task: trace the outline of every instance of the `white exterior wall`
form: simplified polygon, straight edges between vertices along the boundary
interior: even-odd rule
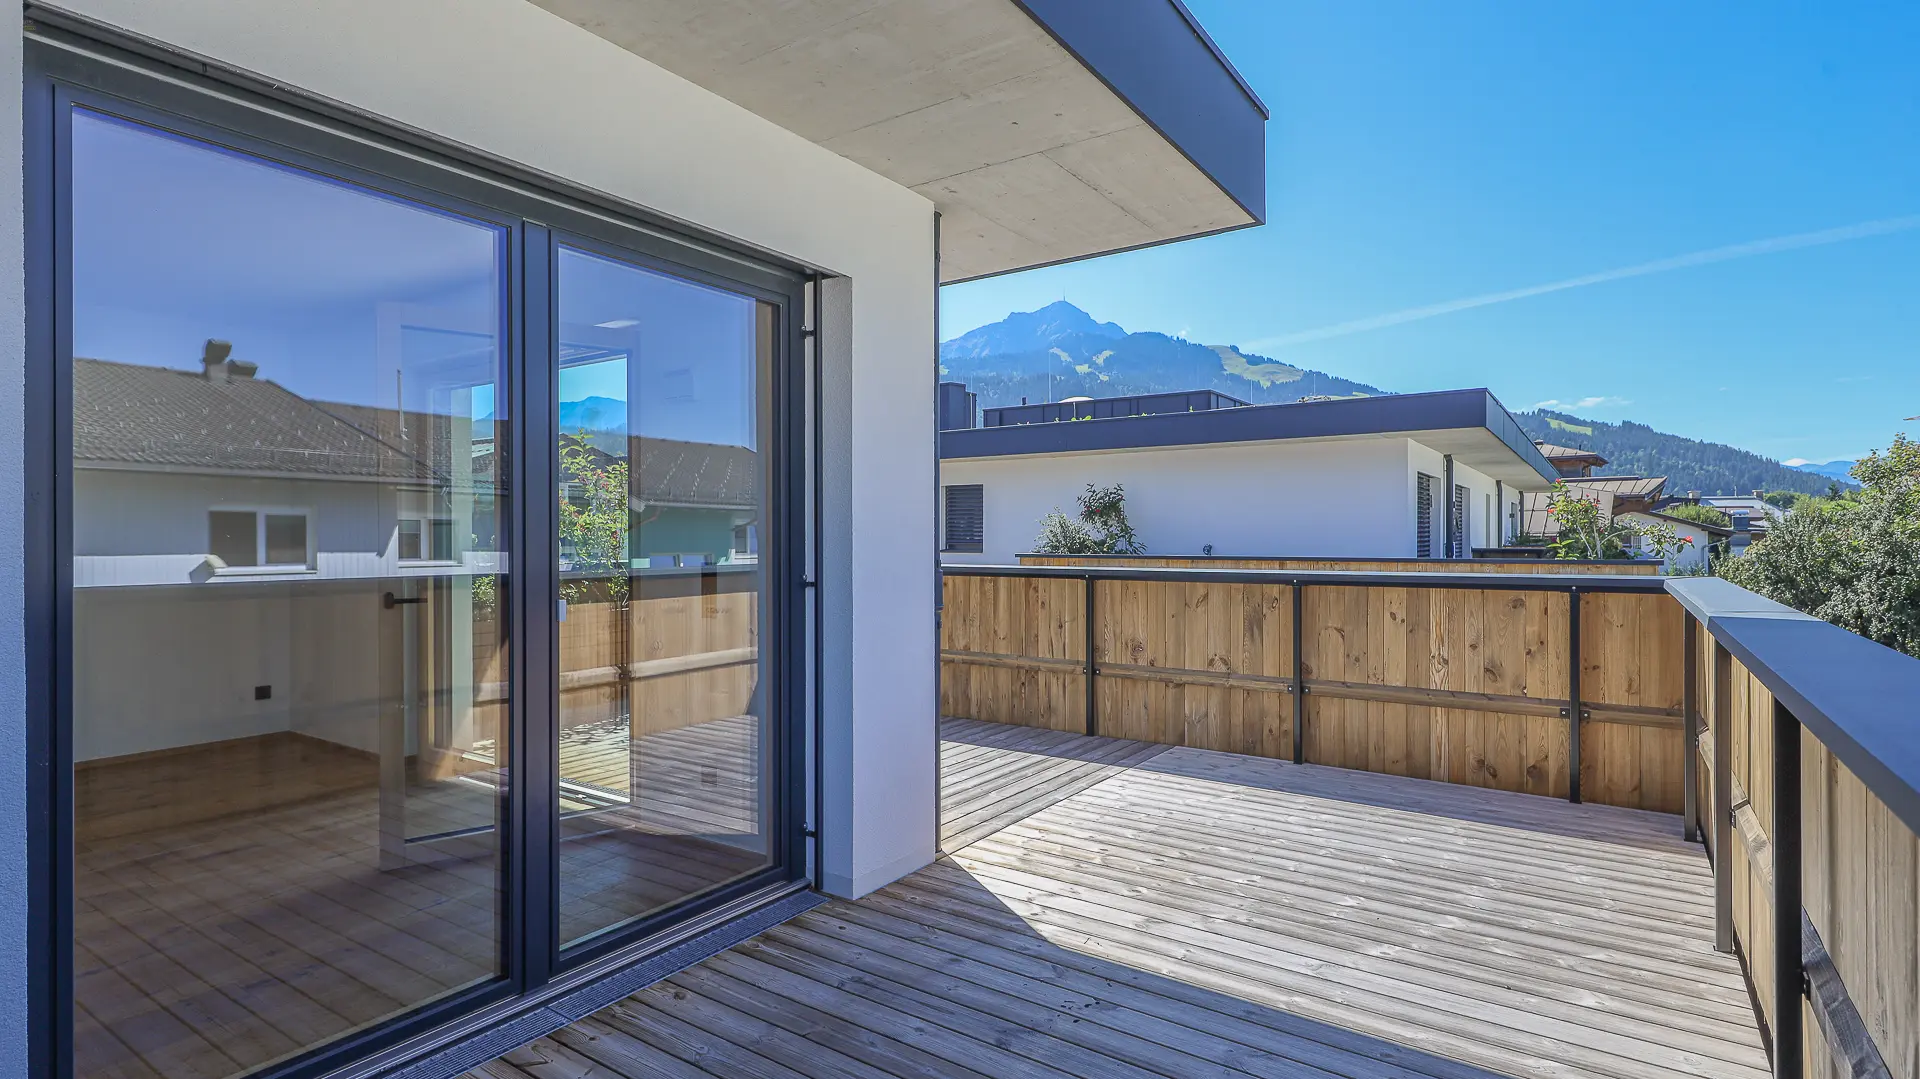
[[[1127,514],[1149,554],[1198,555],[1211,543],[1214,555],[1408,557],[1415,553],[1414,508],[1409,452],[1415,446],[1406,439],[1368,439],[1315,442],[1282,442],[1006,458],[951,459],[942,462],[941,484],[982,484],[983,553],[945,552],[942,559],[956,563],[1008,564],[1033,548],[1043,516],[1056,509],[1074,516],[1077,496],[1087,483],[1125,485]]]
[[[1712,536],[1703,528],[1685,521],[1651,517],[1643,514],[1622,514],[1621,518],[1642,526],[1661,525],[1671,526],[1678,537],[1691,540],[1691,544],[1684,547],[1677,553],[1668,557],[1663,564],[1665,571],[1680,569],[1695,570],[1704,567],[1708,561]],[[1653,554],[1644,542],[1637,541],[1633,552],[1636,557],[1652,558]]]
[[[1462,542],[1462,557],[1471,557],[1472,548],[1498,546],[1496,524],[1488,519],[1489,506],[1495,506],[1496,482],[1482,473],[1455,461],[1453,482],[1468,489],[1464,515],[1465,531]],[[1417,499],[1417,474],[1423,472],[1435,477],[1433,540],[1436,555],[1445,556],[1447,491],[1445,455],[1420,443],[1409,441],[1408,481],[1410,516]],[[1517,493],[1507,489],[1504,493],[1509,506],[1517,501]]]
[[[934,854],[936,649],[933,620],[933,234],[930,202],[522,0],[168,0],[72,0],[72,11],[513,161],[844,277],[828,289],[822,353],[831,423],[825,424],[826,575],[819,593],[826,613],[824,877],[831,891],[861,895],[927,863]],[[17,510],[0,515],[0,586],[8,595],[0,642],[11,662],[0,677],[0,736],[23,746],[21,492],[20,395],[23,373],[19,130],[21,62],[17,39],[0,56],[7,100],[0,239],[0,335],[4,358],[0,421],[1,493]],[[23,753],[0,753],[0,880],[0,969],[19,969],[25,908],[25,833]],[[0,1075],[24,1072],[23,1003],[0,1030]],[[12,1003],[19,984],[0,977],[0,999]]]

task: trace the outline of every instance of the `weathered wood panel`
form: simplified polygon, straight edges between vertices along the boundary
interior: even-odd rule
[[[1098,727],[1103,735],[1267,756],[1291,756],[1293,707],[1286,680],[1292,678],[1292,588],[1284,584],[1241,584],[1109,581],[1096,584],[1096,661],[1100,669]]]
[[[1076,732],[1085,730],[1085,659],[1084,582],[1067,579],[948,576],[944,583],[945,608],[941,628],[941,708],[944,715]],[[1039,661],[1028,667],[1018,662],[1023,658]]]
[[[1558,716],[1566,690],[1567,598],[1562,594],[1393,588],[1313,586],[1304,593],[1303,671],[1309,688],[1305,755],[1309,762],[1518,791],[1564,795],[1567,788],[1567,722]],[[1514,711],[1441,707],[1343,698],[1330,683],[1409,687],[1516,699]],[[1540,706],[1527,715],[1517,705],[1531,701]]]
[[[1855,775],[1810,734],[1802,734],[1803,902],[1891,1076],[1920,1075],[1920,900],[1920,841]],[[1846,1079],[1833,1060],[1816,1023],[1808,1017],[1809,1077]]]
[[[1582,797],[1596,802],[1678,813],[1684,808],[1683,775],[1684,610],[1671,597],[1661,594],[1586,593],[1581,598],[1581,693],[1583,707],[1594,717],[1582,726]]]
[[[1084,566],[1119,569],[1144,568],[1238,569],[1300,571],[1507,573],[1615,575],[1657,575],[1661,569],[1657,562],[1621,560],[1601,562],[1540,559],[1418,559],[1250,558],[1153,556],[1100,556],[1094,557],[1023,554],[1018,556],[1021,566]]]

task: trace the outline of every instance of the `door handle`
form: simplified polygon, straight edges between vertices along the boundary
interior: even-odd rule
[[[417,604],[422,604],[426,602],[426,597],[399,598],[391,591],[384,593],[382,604],[384,609],[392,609],[400,605]]]

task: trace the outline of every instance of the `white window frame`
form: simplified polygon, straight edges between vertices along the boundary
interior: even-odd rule
[[[207,524],[210,529],[212,513],[251,513],[254,518],[256,564],[251,566],[224,566],[214,570],[217,576],[279,575],[316,572],[315,525],[316,515],[312,507],[262,504],[235,504],[221,503],[208,506],[206,512]],[[267,563],[266,519],[270,516],[296,516],[304,519],[305,557],[300,563]]]
[[[458,545],[453,532],[454,518],[450,515],[402,512],[396,518],[394,534],[394,555],[397,563],[404,566],[450,566],[460,564]],[[408,522],[418,522],[421,526],[421,557],[406,557],[401,552],[401,525]],[[432,531],[430,526],[437,522],[444,522],[448,525],[449,545],[449,557],[437,558],[432,556]]]

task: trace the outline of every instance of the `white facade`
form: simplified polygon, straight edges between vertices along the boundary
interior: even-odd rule
[[[1417,556],[1418,476],[1433,476],[1433,554],[1445,555],[1445,455],[1407,437],[1333,440],[1297,440],[1082,453],[949,459],[942,462],[942,485],[979,484],[982,489],[982,552],[943,551],[942,560],[957,563],[1010,564],[1032,549],[1043,517],[1056,510],[1074,516],[1077,497],[1087,484],[1125,486],[1127,514],[1148,554],[1199,555],[1239,556],[1404,558]],[[1518,505],[1518,491],[1505,487],[1506,513],[1496,505],[1496,481],[1455,461],[1453,482],[1465,488],[1463,549],[1499,545],[1501,524]]]

